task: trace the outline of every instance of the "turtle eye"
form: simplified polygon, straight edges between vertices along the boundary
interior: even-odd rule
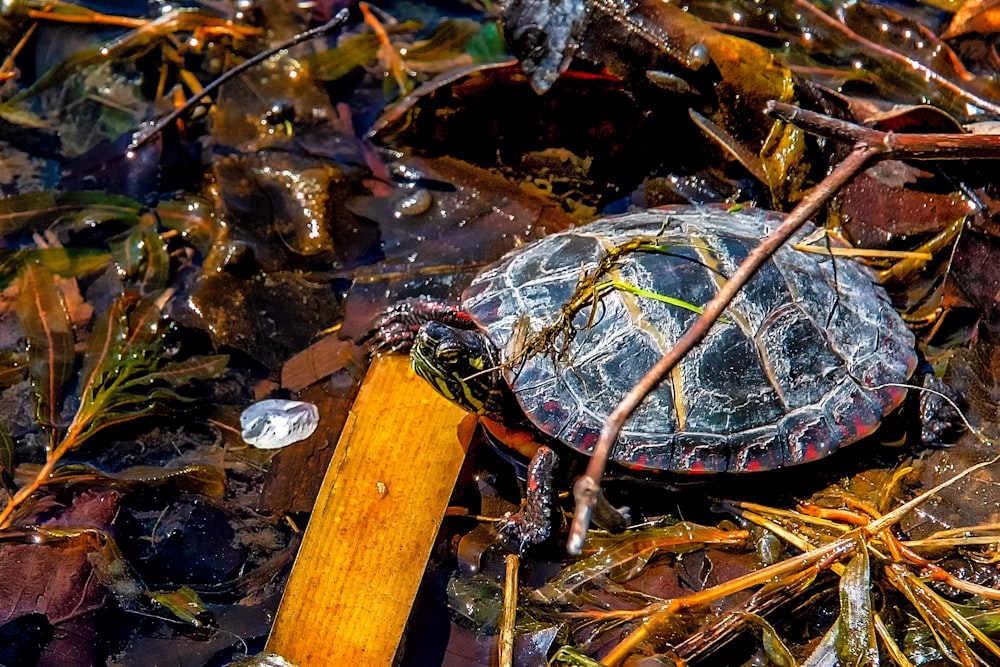
[[[438,348],[434,356],[442,363],[453,364],[458,361],[462,352],[460,348],[452,346],[443,345]]]

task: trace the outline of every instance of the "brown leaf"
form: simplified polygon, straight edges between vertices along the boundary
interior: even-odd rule
[[[997,32],[1000,27],[1000,0],[967,0],[957,11],[945,32],[941,35],[942,39],[949,39],[971,33],[991,34]]]
[[[89,537],[36,544],[0,544],[0,559],[4,564],[0,577],[0,610],[5,618],[12,618],[35,612],[44,614],[56,628],[55,639],[45,648],[41,664],[88,665],[97,659],[98,633],[97,613],[105,604],[105,589],[94,579],[87,555],[94,546]],[[56,515],[47,525],[58,526],[85,526],[103,530],[109,527],[119,509],[119,494],[115,492],[86,493],[75,500],[72,507]]]

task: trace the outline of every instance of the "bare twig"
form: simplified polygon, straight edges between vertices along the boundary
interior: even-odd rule
[[[519,557],[515,554],[508,554],[505,560],[505,574],[502,610],[499,628],[498,661],[499,667],[512,667],[513,663],[514,632],[518,597],[518,579]]]
[[[769,114],[817,135],[857,143],[882,144],[885,152],[878,159],[930,159],[937,160],[960,159],[997,159],[1000,155],[1000,135],[981,134],[903,133],[884,132],[800,108],[793,105],[772,101],[766,106]]]
[[[340,10],[331,20],[318,27],[298,34],[250,58],[222,74],[187,100],[185,104],[168,114],[151,126],[135,133],[127,151],[129,158],[139,148],[161,132],[173,122],[187,112],[206,96],[237,75],[277,54],[298,44],[330,31],[341,28],[347,21],[349,13],[346,8]]]

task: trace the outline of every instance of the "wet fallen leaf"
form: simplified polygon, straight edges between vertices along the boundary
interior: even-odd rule
[[[97,658],[100,632],[97,613],[105,604],[106,591],[92,575],[88,555],[94,547],[89,539],[60,540],[51,544],[18,544],[7,542],[0,544],[0,556],[5,564],[0,579],[0,605],[12,617],[35,613],[44,614],[55,630],[54,638],[43,648],[42,664],[90,664]],[[81,525],[104,530],[109,528],[118,512],[120,496],[117,492],[99,492],[79,495],[71,507],[58,509],[54,519],[49,522],[53,526]]]
[[[958,8],[942,35],[942,39],[950,39],[971,33],[981,33],[987,35],[995,33],[1000,29],[1000,4],[995,0],[965,0]]]

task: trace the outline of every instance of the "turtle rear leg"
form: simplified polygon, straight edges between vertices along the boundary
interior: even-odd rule
[[[433,321],[462,329],[474,329],[475,325],[470,316],[457,304],[424,296],[403,300],[386,309],[376,321],[372,329],[369,340],[369,349],[374,353],[408,351],[418,331],[423,324]]]
[[[959,410],[955,407],[959,400],[958,394],[944,382],[936,377],[930,372],[924,378],[923,387],[926,391],[921,392],[918,403],[921,429],[921,440],[926,447],[944,447],[946,440],[962,431],[964,427]]]

